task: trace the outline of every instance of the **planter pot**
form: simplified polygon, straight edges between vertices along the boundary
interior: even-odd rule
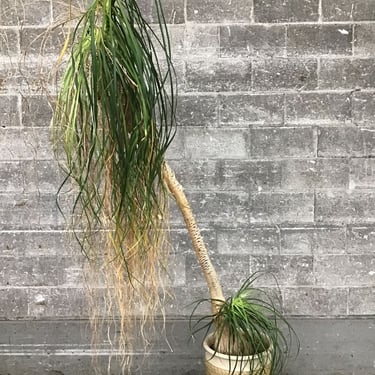
[[[211,348],[213,341],[213,335],[211,334],[204,339],[203,345],[205,352],[205,363],[206,375],[270,375],[271,367],[271,349],[268,349],[268,351],[250,356],[246,356],[242,357],[223,354],[216,352]],[[261,355],[263,358],[263,365],[265,360],[267,365],[262,367],[259,359]]]

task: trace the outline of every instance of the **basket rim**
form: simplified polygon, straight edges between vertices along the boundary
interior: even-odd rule
[[[213,340],[213,333],[210,333],[204,338],[203,345],[204,350],[208,353],[213,357],[217,357],[225,360],[232,361],[234,360],[239,361],[248,361],[255,360],[259,357],[264,355],[267,353],[272,351],[272,346],[271,346],[266,350],[265,351],[250,355],[239,356],[235,355],[224,354],[219,352],[212,349],[210,345],[212,344]]]

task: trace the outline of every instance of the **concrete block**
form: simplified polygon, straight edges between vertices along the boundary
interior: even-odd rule
[[[232,0],[230,3],[226,0],[188,0],[186,6],[187,21],[199,23],[208,23],[212,22],[216,23],[237,22],[250,22],[251,18],[251,8],[252,4],[251,1],[245,0]]]
[[[166,159],[169,160],[180,160],[184,158],[185,156],[185,133],[184,129],[180,128],[176,134],[166,153]]]
[[[39,161],[37,160],[35,161],[24,161],[21,163],[22,169],[24,172],[24,188],[26,192],[33,192],[37,191],[40,193],[48,193],[57,194],[58,191],[65,177],[64,172],[60,168],[56,160],[43,160]],[[72,186],[66,185],[66,188],[70,188]]]
[[[237,25],[228,25],[226,26],[220,26],[220,56],[223,57],[252,57],[250,58],[265,56],[284,56],[285,52],[285,36],[286,30],[285,26],[245,25],[247,26]]]
[[[252,194],[250,204],[250,222],[253,223],[275,224],[290,223],[313,223],[314,219],[314,193],[259,193],[257,194]]]
[[[374,64],[374,60],[369,58],[341,59],[328,59],[322,58],[319,73],[319,88],[324,89],[346,89],[371,88],[375,87],[375,73],[373,69]]]
[[[375,54],[375,43],[373,37],[375,30],[375,24],[359,24],[354,26],[354,41],[353,48],[355,56],[369,56],[373,57]]]
[[[218,274],[221,284],[232,289],[232,290],[236,290],[239,288],[249,275],[250,268],[249,257],[248,255],[233,255],[221,254],[216,256],[211,260]],[[196,258],[188,256],[186,259],[186,269],[189,270],[186,275],[187,281],[187,285],[193,285],[198,287],[202,287],[206,286],[206,281],[205,281],[200,267],[197,262]]]
[[[250,162],[238,160],[234,161],[228,160],[209,160],[205,161],[199,160],[192,160],[194,161],[172,162],[171,164],[176,173],[176,175],[183,187],[190,191],[242,191],[247,192],[251,183],[250,177],[253,169]]]
[[[182,24],[185,22],[184,7],[184,0],[163,0],[162,4],[164,15],[167,23],[172,24]],[[157,10],[154,1],[151,0],[151,4],[152,10],[151,17],[150,21],[154,23],[157,22]]]
[[[367,158],[354,158],[349,160],[350,166],[350,181],[349,185],[351,189],[373,189],[375,186],[375,160]]]
[[[219,129],[215,130],[207,129],[196,129],[194,132],[188,131],[186,135],[186,145],[185,143],[187,157],[194,160],[197,159],[247,159],[248,132],[246,130],[238,129],[234,130],[228,129]]]
[[[375,226],[371,224],[367,226],[363,225],[355,226],[347,226],[347,252],[350,254],[373,254],[375,251]]]
[[[318,158],[316,159],[284,160],[279,162],[281,170],[281,189],[286,190],[303,191],[315,189],[328,188],[349,188],[349,164],[348,160],[342,159],[328,159]]]
[[[314,254],[318,255],[339,254],[344,254],[349,252],[347,243],[347,239],[346,228],[343,226],[334,227],[336,226],[329,226],[327,227],[317,227],[315,231],[314,238]]]
[[[341,0],[333,2],[329,0],[322,0],[322,15],[324,21],[360,21],[375,20],[375,11],[370,1],[364,0],[357,0],[354,2],[350,0]]]
[[[18,127],[20,124],[20,116],[18,112],[18,96],[0,96],[0,128],[14,127]]]
[[[67,268],[70,262],[68,258],[60,258],[58,263],[55,257],[45,256],[31,258],[27,257],[18,258],[5,256],[7,257],[0,256],[0,286],[16,287],[23,286],[47,286],[60,285],[65,284]]]
[[[350,94],[324,93],[300,93],[296,94],[286,94],[286,123],[291,124],[330,124],[350,122],[352,114]]]
[[[313,59],[283,59],[277,58],[270,60],[271,59],[256,61],[254,63],[254,81],[253,85],[255,90],[306,90],[315,89],[317,86],[317,62]]]
[[[348,297],[347,289],[343,288],[306,288],[286,288],[284,291],[284,304],[286,307],[286,313],[291,315],[328,316],[346,315],[347,311]]]
[[[14,75],[10,81],[9,86],[12,91],[21,92],[24,96],[35,95],[41,95],[41,86],[46,92],[53,93],[56,88],[56,82],[60,82],[62,70],[57,76],[54,71],[56,62],[56,55],[50,55],[45,56],[37,61],[31,57],[30,60],[26,59],[24,63],[19,65],[16,69]]]
[[[39,225],[39,213],[37,212],[39,199],[36,195],[16,194],[8,194],[0,194],[0,220],[3,229],[7,230],[8,229],[24,228],[31,229],[33,225]]]
[[[248,224],[249,220],[248,198],[248,194],[237,192],[231,192],[223,193],[196,193],[188,194],[193,211],[195,214],[198,222],[203,224],[214,223],[217,225],[227,227],[236,227],[240,225]]]
[[[21,193],[24,188],[24,181],[23,171],[21,168],[21,162],[0,162],[0,193],[12,192],[16,192]]]
[[[167,24],[180,24],[184,23],[184,4],[183,0],[165,0],[161,3],[162,5],[164,14]],[[157,14],[157,10],[155,4],[153,0],[138,0],[137,4],[140,9],[142,15],[148,23],[157,23],[158,19]],[[54,14],[55,18],[59,14],[61,14],[61,9],[65,9],[63,5],[59,7],[60,6],[55,5]],[[78,2],[80,0],[75,0]]]
[[[47,128],[36,131],[32,129],[0,129],[0,160],[6,161],[15,160],[49,160],[53,158],[53,154],[51,149],[50,140],[49,129]]]
[[[16,193],[29,192],[34,192],[38,190],[37,173],[35,168],[35,164],[31,161],[15,161],[11,162],[1,162],[0,165],[0,187],[0,192],[12,192]]]
[[[10,56],[18,54],[20,49],[19,44],[19,34],[17,30],[6,29],[2,29],[1,31],[0,29],[0,56],[2,55],[6,56]]]
[[[370,129],[348,127],[346,128],[320,128],[318,132],[318,157],[370,157],[375,155],[375,132]]]
[[[270,22],[313,22],[318,20],[319,0],[254,0],[254,18],[256,22],[261,22],[265,23]]]
[[[81,254],[79,246],[72,233],[68,233],[64,231],[17,231],[0,231],[0,253],[4,256],[13,257],[16,259],[21,258],[26,258],[30,259],[33,257],[43,256],[58,257],[66,257],[70,256],[75,262],[75,254],[79,259]]]
[[[169,288],[180,288],[186,286],[186,270],[185,263],[186,257],[185,255],[173,253],[169,255],[168,262],[169,260],[168,266],[168,270],[167,275],[164,282],[164,285]],[[168,300],[169,301],[164,301],[164,304],[173,302]]]
[[[0,288],[0,320],[9,319],[15,319],[27,316],[28,311],[27,298],[27,289],[13,289],[6,287],[8,288]]]
[[[171,316],[182,316],[189,317],[196,306],[198,301],[202,300],[204,298],[209,298],[208,290],[206,285],[200,284],[202,285],[195,285],[194,288],[189,288],[187,285],[183,286],[178,286],[171,289],[171,297],[167,300],[165,305],[166,309],[166,313]],[[203,303],[197,306],[196,312],[196,316],[200,316],[210,314],[210,307],[209,303]],[[200,278],[199,271],[200,270],[196,269],[197,276]],[[193,263],[193,267],[197,267],[197,265]],[[184,264],[184,270],[185,268],[185,262]]]
[[[221,91],[247,91],[251,89],[251,62],[247,60],[233,60],[227,59],[213,60],[200,61],[188,61],[186,64],[186,91],[216,92]]]
[[[315,233],[314,228],[282,228],[280,235],[281,236],[280,243],[281,250],[280,251],[282,255],[312,255],[314,250],[314,237]]]
[[[69,13],[71,12],[76,15],[82,13],[90,3],[80,0],[71,0],[69,3],[52,0],[52,9],[53,21],[55,22],[62,19],[69,19]],[[138,0],[137,2],[139,7],[141,8],[141,12],[145,10],[144,5],[149,0]],[[142,13],[145,14],[145,12]]]
[[[173,62],[179,59],[184,55],[185,51],[185,39],[185,29],[183,25],[178,24],[176,25],[172,24],[166,26],[169,34],[169,38],[171,57]],[[159,23],[151,25],[152,30],[155,35],[151,35],[152,42],[154,43],[155,53],[158,57],[159,61],[163,61],[163,65],[165,62],[166,52],[159,43],[162,41],[162,37]]]
[[[218,247],[219,253],[236,255],[237,254],[249,255],[260,254],[265,254],[270,255],[279,253],[279,231],[275,228],[242,228],[240,229],[232,230],[218,229],[217,235]]]
[[[90,306],[87,292],[84,288],[70,287],[61,287],[57,288],[37,288],[29,289],[27,294],[28,312],[27,317],[35,317],[39,319],[53,317],[58,318],[83,318],[89,316],[89,310]],[[98,301],[98,308],[103,306]]]
[[[0,62],[0,93],[13,93],[15,92],[25,94],[29,94],[33,92],[40,92],[40,87],[47,88],[48,84],[52,84],[51,77],[55,75],[51,74],[52,68],[52,60],[48,62],[44,60],[37,63],[30,63],[18,64],[17,62],[7,59]]]
[[[33,159],[32,151],[27,145],[25,141],[22,137],[26,138],[24,132],[18,129],[17,130],[13,129],[12,130],[0,128],[0,135],[1,133],[0,142],[0,160],[3,161],[11,161],[9,160],[17,161],[21,159]]]
[[[346,236],[345,227],[325,226],[323,227],[315,226],[313,227],[302,227],[298,228],[288,227],[281,229],[281,254],[289,255],[290,254],[310,255],[315,254],[346,254]]]
[[[36,61],[24,59],[21,64],[15,59],[0,59],[0,93],[16,93],[25,95],[40,94],[41,87],[52,92],[56,84],[56,75],[52,73],[56,62],[56,57],[51,57],[50,57]]]
[[[358,124],[363,125],[367,127],[375,127],[375,109],[373,104],[375,99],[375,94],[366,92],[355,92],[352,99],[353,107],[352,109],[353,113],[353,121]]]
[[[375,221],[375,193],[371,191],[335,191],[317,192],[315,199],[315,219],[317,222],[332,223],[367,223]]]
[[[16,65],[7,58],[6,60],[0,60],[0,94],[4,93],[7,94],[12,88],[19,87],[24,80],[21,75],[20,75]],[[1,97],[4,98],[4,96]]]
[[[172,62],[184,57],[186,52],[185,49],[185,26],[182,24],[171,24],[173,25],[168,25],[168,31],[170,36],[170,40],[171,54]],[[165,51],[164,54],[165,56]]]
[[[0,194],[0,224],[3,230],[18,230],[57,229],[66,226],[56,203],[56,194],[41,194],[37,193],[23,194],[16,194],[12,193]],[[62,202],[62,208],[66,213],[70,211],[66,209],[67,203]],[[69,207],[73,207],[71,201]]]
[[[352,287],[373,285],[375,281],[375,254],[367,254],[363,255],[336,255],[326,256],[322,255],[314,258],[314,265],[316,284],[327,287],[342,286],[348,286]]]
[[[188,96],[180,96],[178,99],[178,106],[176,116],[177,125],[182,126],[208,126],[214,127],[218,125],[218,100],[217,96],[197,95],[190,95]]]
[[[250,152],[251,158],[256,159],[266,159],[295,157],[304,158],[315,157],[315,149],[314,145],[315,133],[314,129],[309,127],[306,128],[300,127],[298,128],[264,128],[250,129],[250,139],[251,143]]]
[[[373,296],[375,295],[375,288],[370,286],[371,287],[353,287],[349,288],[349,298],[348,309],[350,315],[375,315],[375,300]]]
[[[206,57],[210,56],[215,57],[219,57],[219,27],[217,26],[194,24],[187,24],[185,28],[185,49],[188,56],[195,57]]]
[[[196,160],[190,161],[185,160],[177,162],[171,161],[169,164],[174,171],[178,180],[184,188],[189,191],[209,191],[226,190],[223,188],[224,178],[220,178],[219,174],[220,168],[217,161],[211,160],[201,161],[203,160]]]
[[[252,192],[258,192],[278,190],[282,188],[282,173],[281,164],[276,161],[252,161],[249,165],[249,175],[248,182],[249,180],[248,189]]]
[[[45,96],[30,96],[22,98],[22,125],[26,127],[49,127],[51,122],[52,114],[52,107]]]
[[[14,1],[10,0],[1,0],[0,11],[1,16],[0,21],[0,26],[34,25],[46,25],[50,24],[51,20],[51,2],[48,0],[39,0],[23,2],[24,1],[18,0]]]
[[[284,99],[283,95],[263,95],[235,94],[233,95],[220,95],[220,124],[226,125],[232,124],[236,126],[244,124],[252,124],[269,126],[272,125],[281,125],[284,120]]]
[[[269,161],[253,161],[231,160],[219,160],[215,161],[211,160],[204,161],[198,160],[196,161],[188,161],[181,163],[172,163],[179,180],[186,189],[190,191],[241,191],[246,192],[253,191],[258,192],[258,191],[278,189],[281,187],[281,170],[280,163]]]
[[[174,83],[176,83],[177,88],[178,92],[185,92],[185,64],[186,66],[185,61],[179,58],[174,58],[172,54],[173,67],[174,67],[176,79]],[[166,69],[163,70],[163,67],[161,67],[161,72],[166,71]],[[162,64],[160,65],[163,65],[163,61]],[[165,62],[164,65],[165,67]]]
[[[288,25],[287,30],[287,54],[290,55],[343,55],[352,55],[353,25],[332,25],[326,24],[324,25]]]
[[[52,30],[45,28],[26,27],[20,30],[20,37],[21,53],[27,55],[33,54],[37,54],[42,56],[48,54],[54,54],[58,55],[60,51],[64,45],[67,35],[66,31],[62,28],[59,27]]]
[[[251,272],[261,271],[267,273],[256,282],[261,286],[276,286],[275,277],[279,286],[302,286],[313,285],[314,281],[313,274],[313,259],[311,256],[293,255],[288,256],[284,255],[271,255],[267,256],[252,256],[250,261],[251,263]]]

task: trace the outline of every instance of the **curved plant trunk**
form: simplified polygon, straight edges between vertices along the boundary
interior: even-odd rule
[[[197,259],[202,269],[209,291],[211,302],[212,315],[216,315],[225,299],[216,271],[213,266],[203,239],[194,217],[192,210],[181,185],[176,178],[173,171],[165,161],[163,168],[163,178],[169,190],[173,195],[182,214],[196,254]],[[225,323],[218,316],[214,321],[215,328],[213,334],[213,348],[220,353],[234,355],[242,355],[243,351],[243,338],[230,337],[229,330]]]
[[[212,312],[215,314],[222,304],[225,300],[217,274],[212,264],[210,259],[200,231],[196,223],[192,210],[181,185],[176,178],[174,173],[167,163],[164,163],[163,170],[163,178],[168,188],[173,195],[182,214],[190,237],[199,263],[201,267],[207,283],[211,300],[212,300]]]

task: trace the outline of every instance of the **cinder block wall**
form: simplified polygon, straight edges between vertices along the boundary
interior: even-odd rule
[[[179,79],[178,133],[168,156],[187,192],[226,290],[235,289],[250,272],[267,269],[275,273],[281,286],[285,311],[291,315],[332,317],[375,314],[375,104],[375,6],[372,0],[165,0],[164,4],[171,27],[174,60]],[[0,319],[49,318],[85,318],[87,314],[80,269],[80,260],[69,255],[73,244],[66,239],[64,223],[55,203],[55,194],[62,178],[52,155],[48,130],[51,112],[45,93],[53,96],[55,85],[46,76],[51,73],[65,34],[58,28],[45,39],[42,33],[68,9],[62,3],[54,0],[0,1]],[[190,313],[186,305],[207,292],[177,210],[172,205],[172,234],[175,256],[174,285],[176,300],[168,304],[168,316],[183,316]],[[147,18],[152,21],[154,12],[151,0],[143,0],[141,4]]]

